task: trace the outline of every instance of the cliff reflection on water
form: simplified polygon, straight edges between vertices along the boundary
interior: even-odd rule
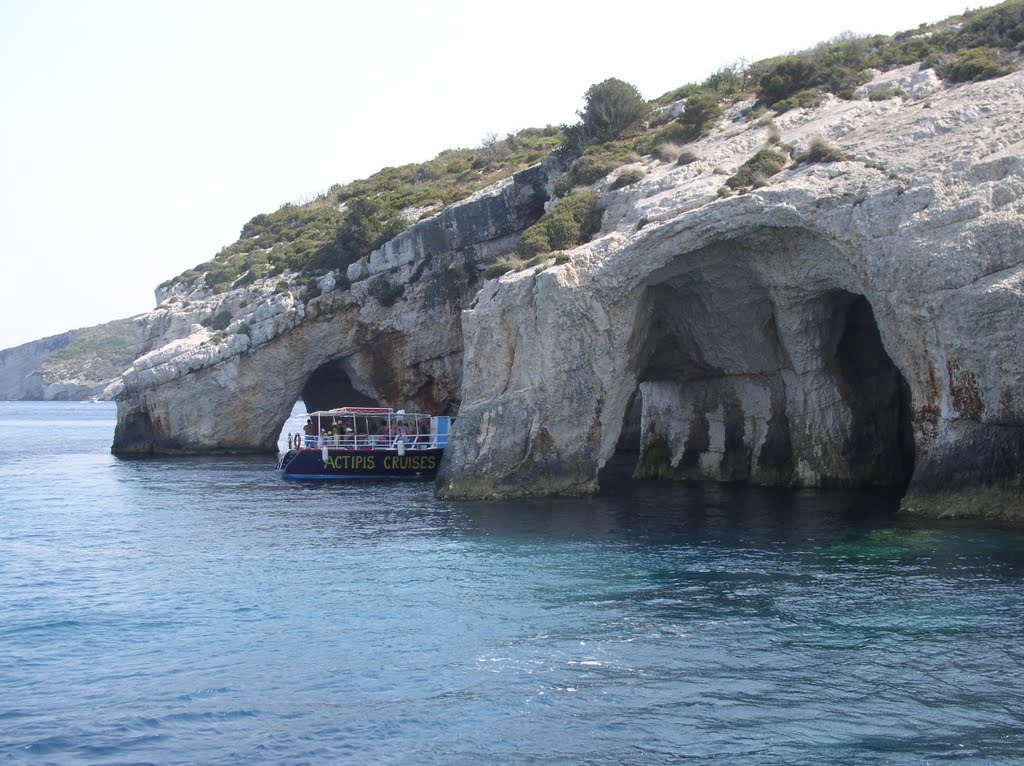
[[[892,495],[747,490],[611,480],[598,498],[520,503],[439,503],[425,483],[315,484],[281,481],[266,459],[115,460],[108,453],[114,415],[110,405],[1,403],[0,566],[0,758],[10,763],[671,763],[690,758],[702,763],[1013,763],[1024,750],[1024,533],[993,527],[902,519]]]

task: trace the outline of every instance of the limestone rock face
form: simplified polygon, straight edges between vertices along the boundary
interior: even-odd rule
[[[46,398],[43,381],[43,377],[40,367],[47,357],[67,347],[73,338],[71,331],[58,335],[49,337],[0,351],[0,399],[13,400],[38,400]]]
[[[773,124],[745,118],[740,104],[712,135],[689,147],[701,160],[684,166],[647,161],[643,181],[603,194],[604,218],[601,233],[560,265],[549,264],[488,281],[462,319],[465,344],[462,402],[438,485],[442,496],[468,498],[586,493],[596,489],[599,470],[634,433],[638,476],[812,487],[877,485],[907,487],[906,506],[923,512],[1024,517],[1024,83],[1024,73],[955,88],[939,87],[916,67],[885,76],[909,94],[902,99],[836,101],[778,116]],[[851,157],[846,162],[794,165],[748,193],[720,196],[724,178],[772,140],[775,131],[797,153],[821,136]]]
[[[111,400],[120,388],[120,374],[131,358],[134,350],[133,334],[134,319],[125,319],[101,325],[73,330],[0,351],[0,399],[59,401],[95,399]]]
[[[276,451],[276,439],[295,402],[301,398],[310,409],[371,402],[432,412],[453,412],[460,401],[463,350],[461,312],[478,290],[484,268],[515,245],[519,233],[541,215],[553,181],[563,169],[554,157],[419,223],[348,269],[349,289],[339,289],[337,274],[320,278],[320,296],[305,301],[294,274],[261,281],[223,295],[177,287],[158,292],[159,307],[148,316],[143,333],[143,353],[123,377],[113,449],[118,454],[156,454]]]

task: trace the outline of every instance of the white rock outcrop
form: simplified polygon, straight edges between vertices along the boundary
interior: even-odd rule
[[[562,168],[554,158],[420,222],[347,270],[348,286],[339,286],[340,276],[331,273],[318,279],[319,295],[309,299],[296,274],[288,273],[221,294],[180,285],[158,292],[159,307],[150,314],[144,332],[143,353],[124,374],[113,449],[118,454],[274,452],[278,435],[295,402],[301,398],[311,408],[370,400],[429,411],[450,411],[457,405],[462,371],[461,311],[477,292],[484,267],[514,246],[520,231],[539,216],[549,185]]]
[[[816,109],[790,111],[774,120],[729,122],[691,148],[702,160],[683,167],[648,161],[643,181],[605,195],[602,233],[563,264],[511,274],[487,283],[463,319],[466,347],[460,414],[438,492],[460,498],[583,493],[596,490],[599,469],[615,454],[622,432],[640,432],[638,475],[793,486],[909,485],[905,506],[933,512],[1021,516],[1024,458],[1024,74],[936,91],[931,76],[900,72],[883,76],[909,94],[902,99],[829,101]],[[851,157],[845,162],[792,166],[752,192],[719,198],[725,176],[774,139],[799,150],[820,136]],[[638,429],[627,413],[639,413]]]
[[[522,231],[538,217],[562,169],[557,157],[424,220],[341,274],[320,280],[321,296],[307,300],[290,274],[223,295],[168,289],[145,327],[144,354],[124,376],[114,449],[121,454],[271,450],[293,403],[301,397],[311,406],[360,396],[399,407],[459,412],[437,486],[443,496],[469,498],[589,493],[597,489],[599,471],[619,450],[634,449],[638,476],[790,486],[906,486],[905,506],[924,512],[1024,518],[1024,109],[1024,72],[982,83],[946,87],[929,71],[911,67],[880,75],[852,102],[829,98],[818,107],[757,118],[748,103],[734,105],[712,134],[686,147],[699,158],[687,165],[644,159],[644,179],[618,190],[599,183],[603,227],[591,242],[544,264],[483,281],[483,267],[513,249]],[[763,147],[799,156],[819,139],[831,143],[849,158],[838,163],[792,164],[751,192],[722,193],[726,179]]]

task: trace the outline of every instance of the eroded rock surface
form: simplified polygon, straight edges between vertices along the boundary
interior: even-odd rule
[[[121,453],[270,451],[293,402],[302,397],[311,408],[359,400],[459,413],[437,487],[443,496],[465,498],[583,494],[597,490],[600,469],[620,450],[634,450],[637,476],[807,487],[887,486],[907,489],[905,506],[926,513],[1024,517],[1021,498],[1024,467],[1024,113],[1024,73],[952,88],[915,66],[881,75],[857,98],[761,119],[738,103],[711,135],[686,147],[700,158],[686,166],[649,158],[638,165],[644,180],[612,191],[618,170],[600,184],[603,226],[591,243],[537,266],[484,282],[483,267],[513,249],[522,231],[538,217],[562,168],[552,160],[429,218],[346,271],[351,289],[335,289],[338,274],[321,278],[322,295],[309,301],[269,280],[223,295],[169,291],[147,321],[145,353],[125,375],[114,450]],[[749,193],[722,195],[723,183],[751,156],[768,145],[797,157],[820,137],[846,153],[846,161],[791,165]],[[218,333],[202,325],[225,311],[232,321]]]
[[[945,89],[912,68],[918,97],[840,102],[780,115],[774,125],[743,119],[741,104],[712,136],[690,147],[702,160],[683,167],[647,162],[644,181],[604,194],[605,218],[599,238],[573,252],[569,263],[510,274],[485,285],[475,306],[462,317],[466,347],[461,410],[438,490],[447,497],[574,494],[596,490],[599,470],[621,444],[623,430],[639,433],[637,475],[792,486],[909,486],[904,505],[924,512],[1021,516],[1024,440],[1024,75]],[[798,153],[816,137],[824,137],[852,158],[845,162],[793,166],[750,193],[719,198],[724,178],[775,136]]]
[[[514,247],[520,232],[540,216],[554,178],[562,171],[554,157],[416,225],[347,270],[352,287],[340,290],[332,273],[320,279],[321,296],[305,301],[294,277],[266,279],[222,295],[178,287],[157,294],[161,304],[147,319],[143,353],[124,376],[124,388],[118,397],[118,419],[113,448],[119,454],[275,452],[277,437],[294,403],[301,398],[310,409],[351,404],[381,403],[433,412],[453,412],[460,398],[462,359],[461,311],[477,292],[486,266]],[[232,318],[221,331],[208,325],[218,315]]]

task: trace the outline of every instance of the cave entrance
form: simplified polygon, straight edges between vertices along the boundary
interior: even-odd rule
[[[840,393],[850,410],[850,427],[844,450],[854,476],[863,476],[866,484],[905,489],[912,476],[915,460],[910,387],[885,350],[872,307],[864,296],[843,292],[832,294],[840,324],[833,362]]]
[[[375,399],[362,393],[353,385],[346,360],[338,359],[323,364],[312,373],[303,388],[300,397],[308,412],[331,409],[344,406],[371,407],[383,406]]]
[[[636,389],[626,407],[616,451],[605,467],[631,465],[633,478],[775,486],[838,488],[883,487],[904,491],[912,476],[915,460],[910,387],[885,349],[873,310],[865,296],[843,290],[810,290],[802,296],[788,295],[781,306],[756,273],[741,266],[737,245],[707,248],[703,268],[669,275],[645,289],[633,343]]]
[[[299,397],[292,405],[288,416],[283,425],[277,441],[279,450],[285,449],[284,445],[287,437],[301,432],[306,420],[305,413],[345,406],[366,407],[384,407],[378,400],[361,392],[353,384],[348,362],[344,359],[336,359],[325,363],[316,369],[310,376],[303,387]]]
[[[638,386],[631,395],[625,413],[614,454],[600,470],[598,480],[600,485],[614,484],[631,478],[635,475],[637,463],[640,455],[641,445],[642,393]]]

